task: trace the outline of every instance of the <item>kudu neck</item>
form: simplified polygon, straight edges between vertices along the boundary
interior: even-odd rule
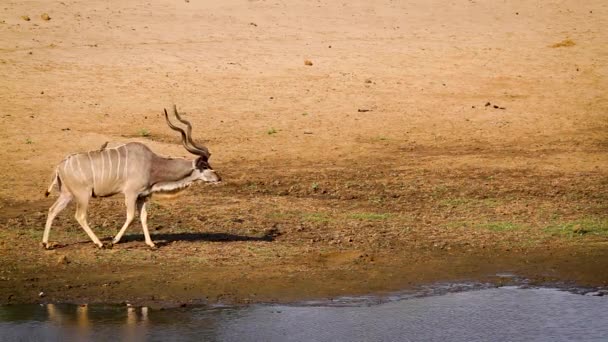
[[[191,174],[194,169],[192,160],[182,159],[181,158],[175,159],[170,158],[156,157],[152,163],[152,167],[150,173],[150,183],[155,184],[161,182],[173,182],[184,178]]]

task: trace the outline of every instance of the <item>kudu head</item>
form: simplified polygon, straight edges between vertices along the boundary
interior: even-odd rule
[[[171,123],[166,109],[164,109],[165,118],[167,123],[170,128],[180,133],[182,138],[182,143],[186,150],[191,153],[198,156],[194,163],[195,167],[193,173],[199,177],[197,179],[202,181],[216,183],[221,181],[221,177],[214,171],[208,161],[210,157],[210,154],[207,148],[194,142],[191,137],[192,129],[190,122],[180,117],[174,104],[173,108],[175,116],[179,121],[187,126],[187,132]]]

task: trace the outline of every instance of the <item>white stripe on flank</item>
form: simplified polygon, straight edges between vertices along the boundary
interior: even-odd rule
[[[99,182],[100,184],[100,188],[103,187],[105,178],[104,176],[105,166],[105,162],[104,153],[102,152],[100,152],[101,164],[101,173]]]
[[[75,157],[75,158],[77,162],[78,168],[81,175],[81,180],[84,182],[82,183],[86,183],[86,177],[82,169],[78,156]]]
[[[118,159],[117,168],[116,177],[119,178],[120,176],[120,172],[121,156],[120,152],[117,148],[116,150],[118,154]]]
[[[66,173],[69,173],[67,171],[69,156],[68,158],[64,160],[63,165],[63,169],[64,173],[68,174]]]
[[[109,150],[108,150],[104,152],[107,152],[109,161],[108,182],[109,181],[110,181],[112,177],[112,158],[111,154]]]
[[[75,175],[75,171],[73,165],[73,156],[70,156],[66,162],[69,163],[70,167],[71,175]]]
[[[88,157],[93,176],[93,191],[95,191],[96,185],[96,176],[92,159],[91,160],[90,152],[87,152]]]
[[[128,175],[128,150],[125,146],[125,153],[126,151],[125,160],[125,173],[123,178],[126,182]]]

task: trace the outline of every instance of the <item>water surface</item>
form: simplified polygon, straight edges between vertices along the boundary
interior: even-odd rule
[[[458,292],[445,291],[438,295],[425,296],[413,295],[391,297],[380,300],[374,297],[349,298],[327,302],[311,302],[294,305],[267,305],[261,304],[242,307],[203,307],[156,310],[118,306],[32,305],[0,306],[0,341],[107,341],[111,340],[158,341],[562,341],[608,341],[608,296],[583,295],[557,289],[537,288],[502,287],[477,289]]]

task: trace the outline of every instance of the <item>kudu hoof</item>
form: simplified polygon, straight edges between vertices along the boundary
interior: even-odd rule
[[[53,250],[57,244],[55,243],[45,243],[43,242],[39,244],[43,249],[48,250]]]
[[[108,242],[106,243],[102,243],[101,247],[99,248],[104,249],[112,249],[114,245],[114,243],[112,242]]]

